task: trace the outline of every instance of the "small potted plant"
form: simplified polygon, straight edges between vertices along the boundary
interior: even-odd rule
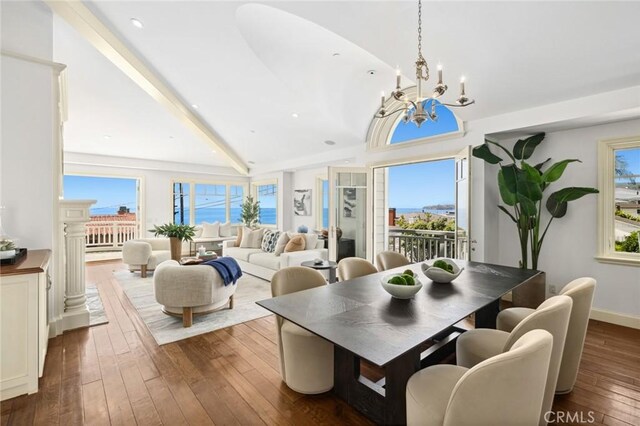
[[[0,259],[8,259],[13,258],[16,254],[16,249],[15,244],[12,240],[8,239],[0,239]]]
[[[260,201],[254,201],[253,197],[250,194],[241,205],[241,210],[240,219],[243,224],[247,227],[252,228],[256,226],[260,221],[259,217],[260,211]]]
[[[192,241],[195,234],[195,227],[193,226],[169,223],[161,225],[155,225],[153,229],[149,232],[153,232],[155,236],[163,236],[169,238],[171,250],[171,256],[173,260],[179,261],[181,257],[181,245],[182,241]]]

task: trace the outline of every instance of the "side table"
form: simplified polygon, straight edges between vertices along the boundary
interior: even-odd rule
[[[321,263],[316,263],[312,261],[301,262],[301,266],[308,267],[317,270],[329,270],[329,283],[333,283],[337,282],[336,277],[337,263],[333,261],[324,261]]]

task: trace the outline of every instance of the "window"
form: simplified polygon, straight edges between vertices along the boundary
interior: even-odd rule
[[[230,211],[230,221],[233,223],[241,223],[240,214],[241,216],[241,206],[243,202],[244,198],[244,187],[237,185],[232,185],[229,187],[230,191],[229,195]]]
[[[277,225],[277,193],[278,185],[274,182],[267,182],[261,183],[253,183],[256,201],[260,201],[259,218],[260,225]]]
[[[178,182],[173,184],[173,198],[174,224],[190,224],[190,199],[189,195],[190,191],[190,183]]]
[[[419,127],[414,122],[403,122],[404,115],[400,112],[383,119],[375,118],[371,121],[367,134],[367,149],[376,151],[402,148],[408,144],[416,144],[428,142],[435,139],[462,137],[464,133],[464,122],[458,118],[450,108],[434,99],[427,99],[423,102],[426,112],[430,113],[434,108],[437,115],[437,121],[428,120]],[[404,104],[391,97],[385,103],[385,110],[390,111],[402,110]],[[407,98],[416,98],[416,87],[406,89]]]
[[[181,224],[199,225],[205,222],[212,223],[218,221],[222,223],[229,221],[233,223],[240,223],[240,211],[246,189],[245,185],[225,183],[206,183],[179,181],[173,183],[173,215],[174,223]]]
[[[394,144],[408,142],[449,133],[453,133],[458,132],[459,128],[457,119],[451,110],[436,100],[430,99],[425,102],[425,110],[430,111],[432,107],[432,103],[436,102],[435,108],[438,118],[436,122],[428,121],[424,123],[419,128],[414,122],[405,122],[401,119],[392,133],[389,143]]]
[[[603,141],[599,144],[600,194],[599,218],[600,238],[600,251],[599,256],[600,260],[622,263],[640,264],[640,249],[639,245],[640,229],[640,216],[638,212],[640,208],[640,137]]]
[[[315,210],[316,217],[316,229],[328,229],[329,221],[329,181],[323,177],[316,177],[316,212]]]
[[[226,185],[195,184],[195,224],[200,224],[203,222],[213,223],[217,221],[223,223],[227,221],[226,196]]]

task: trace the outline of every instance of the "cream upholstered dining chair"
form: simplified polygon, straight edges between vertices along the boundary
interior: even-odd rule
[[[546,377],[546,383],[542,408],[540,415],[540,425],[546,424],[544,414],[551,410],[564,346],[573,300],[564,294],[547,299],[530,315],[521,322],[509,333],[504,331],[492,329],[476,329],[465,332],[458,339],[456,343],[456,357],[458,365],[469,368],[491,357],[509,350],[514,343],[527,332],[536,329],[547,330],[553,337],[553,343],[549,367]]]
[[[276,322],[281,376],[288,387],[297,392],[305,394],[314,394],[326,392],[333,388],[334,360],[333,345],[320,337],[278,316]],[[308,267],[294,266],[283,268],[275,273],[271,282],[272,296],[275,297],[328,284],[321,273]]]
[[[558,380],[556,387],[556,394],[563,394],[571,392],[576,380],[584,344],[593,299],[597,280],[587,277],[574,279],[561,290],[560,294],[571,297],[573,302],[565,344],[561,362]],[[497,329],[510,332],[523,320],[534,312],[534,309],[517,307],[507,309],[500,312],[497,318]]]
[[[520,337],[508,351],[494,356],[468,369],[463,367],[443,364],[429,367],[416,373],[409,379],[406,390],[407,425],[441,426],[492,425],[533,425],[538,422],[546,383],[546,373],[549,366],[553,342],[551,334],[544,330],[532,330]]]
[[[376,263],[380,271],[384,271],[398,267],[409,265],[411,262],[403,255],[397,252],[391,251],[383,251],[376,256]]]
[[[367,275],[377,273],[378,271],[374,265],[365,259],[354,257],[348,257],[350,258],[345,258],[339,261],[337,269],[338,277],[340,281],[345,281]]]

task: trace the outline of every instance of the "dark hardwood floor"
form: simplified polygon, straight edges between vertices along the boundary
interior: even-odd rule
[[[155,424],[180,425],[327,424],[369,424],[368,420],[331,394],[304,396],[291,391],[281,381],[278,370],[274,317],[271,316],[159,347],[113,277],[112,270],[125,268],[120,262],[102,262],[87,267],[87,281],[97,284],[110,322],[96,327],[71,331],[50,340],[44,375],[38,393],[18,397],[1,403],[1,425],[74,425],[79,424],[150,425]],[[591,320],[577,384],[572,394],[556,397],[554,409],[572,415],[571,420],[557,423],[576,424],[581,419],[592,424],[619,425],[640,425],[640,331]]]

